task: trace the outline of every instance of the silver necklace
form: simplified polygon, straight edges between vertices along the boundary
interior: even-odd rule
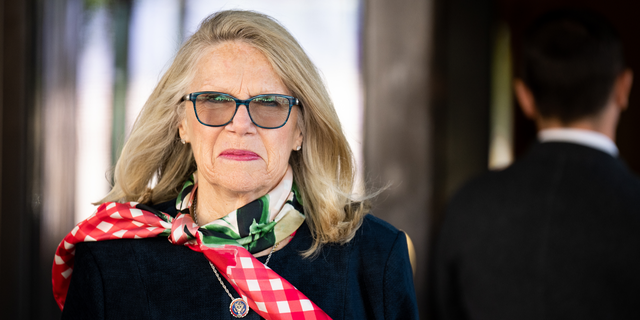
[[[248,314],[249,308],[248,304],[242,297],[234,298],[222,280],[215,266],[209,261],[209,264],[219,282],[231,300],[232,300],[229,307],[230,313],[236,318],[244,318]],[[194,197],[193,204],[193,215],[194,221],[198,226],[197,215],[197,197]],[[278,241],[272,248],[264,264],[266,266],[279,243]]]

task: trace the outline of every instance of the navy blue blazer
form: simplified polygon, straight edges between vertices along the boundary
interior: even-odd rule
[[[203,254],[191,250],[186,247],[173,245],[165,237],[130,240],[114,240],[77,244],[74,270],[61,319],[139,319],[234,319],[229,312],[230,299],[216,278]],[[418,319],[417,308],[411,269],[405,235],[389,224],[368,214],[353,240],[344,245],[326,245],[315,259],[303,259],[299,254],[310,247],[312,239],[308,226],[303,224],[289,244],[282,249],[273,253],[269,266],[296,287],[334,319]],[[175,215],[174,201],[155,206],[165,212]],[[245,319],[260,319],[259,315],[251,310]],[[222,279],[234,297],[238,295],[229,283]],[[263,263],[267,257],[259,257]]]
[[[493,320],[582,319],[640,319],[640,182],[619,159],[598,150],[571,143],[548,142],[535,145],[529,153],[505,170],[487,173],[465,185],[450,202],[437,244],[431,284],[432,290],[434,319],[443,320],[489,319]]]

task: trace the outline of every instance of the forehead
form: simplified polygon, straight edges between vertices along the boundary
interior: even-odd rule
[[[214,45],[204,52],[196,68],[196,73],[192,85],[193,91],[216,91],[228,93],[234,95],[255,95],[267,93],[273,93],[290,94],[284,84],[265,55],[259,50],[247,43],[239,41],[227,41]]]

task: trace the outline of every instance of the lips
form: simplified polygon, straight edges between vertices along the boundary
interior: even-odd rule
[[[261,159],[259,155],[251,151],[246,150],[234,149],[228,149],[220,153],[219,157],[231,160],[240,161],[250,161],[257,160]]]

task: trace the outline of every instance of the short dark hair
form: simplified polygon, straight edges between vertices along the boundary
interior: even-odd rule
[[[590,11],[561,9],[547,13],[539,17],[527,30],[524,38],[520,76],[534,96],[538,111],[542,117],[559,119],[562,123],[567,123],[595,115],[603,109],[610,96],[614,82],[625,66],[621,42],[615,28],[603,17]]]

